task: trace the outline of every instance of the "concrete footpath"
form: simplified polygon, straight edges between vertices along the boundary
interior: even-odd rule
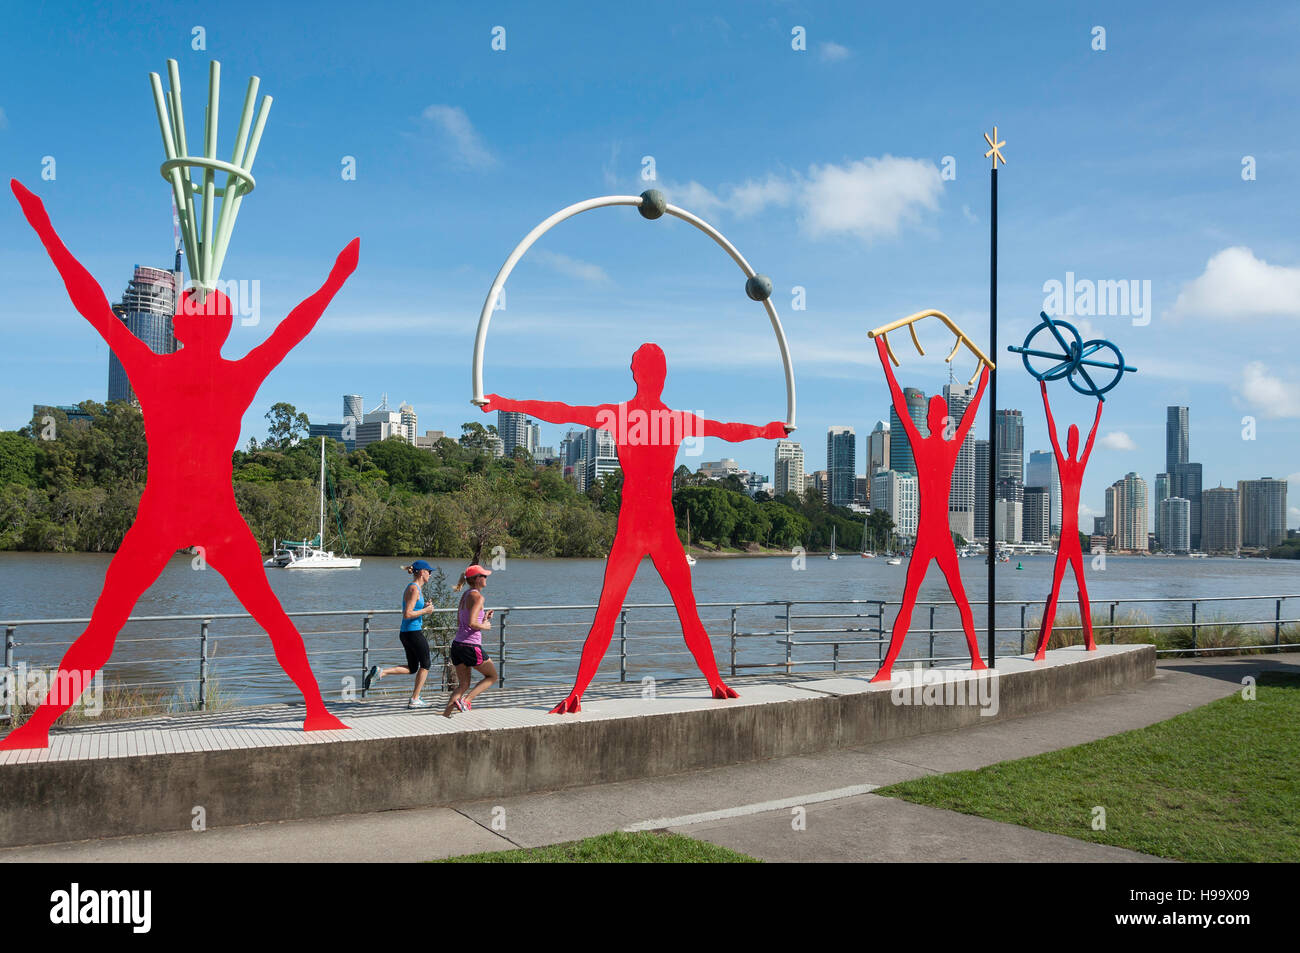
[[[1158,858],[874,795],[874,788],[921,776],[974,768],[1071,746],[1162,721],[1240,690],[1242,678],[1266,670],[1300,671],[1300,653],[1160,662],[1155,678],[1132,691],[1097,697],[1049,713],[853,748],[649,779],[467,803],[451,808],[393,811],[179,833],[156,834],[0,850],[0,862],[217,862],[240,861],[325,862],[419,861],[476,852],[546,845],[624,829],[665,829],[717,843],[768,861],[1086,861],[1141,862]],[[803,808],[804,830],[793,829],[793,809]]]

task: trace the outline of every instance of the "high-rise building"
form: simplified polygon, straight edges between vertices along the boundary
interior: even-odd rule
[[[800,442],[789,440],[778,440],[775,447],[774,470],[775,495],[780,496],[791,492],[802,493],[805,479],[803,451]]]
[[[974,535],[976,539],[988,539],[989,535],[988,527],[989,481],[990,462],[989,457],[989,440],[976,440],[974,444],[975,463],[974,468],[975,491],[974,502]]]
[[[112,307],[113,312],[132,334],[146,344],[154,353],[162,355],[174,353],[177,349],[173,321],[176,312],[177,290],[182,287],[180,272],[137,265],[120,302]],[[110,349],[109,358],[108,401],[137,401],[123,366],[116,355]]]
[[[1027,543],[1049,543],[1051,539],[1050,506],[1051,497],[1050,488],[1042,486],[1026,486],[1024,490],[1022,529],[1022,540]]]
[[[1241,546],[1241,535],[1239,505],[1239,493],[1235,488],[1219,487],[1202,490],[1202,536],[1200,549],[1207,553],[1223,553],[1236,554]]]
[[[878,420],[874,426],[868,438],[867,457],[867,477],[879,470],[891,469],[891,432],[890,425],[882,420]]]
[[[1189,500],[1191,545],[1195,550],[1201,547],[1201,506],[1202,484],[1202,464],[1194,462],[1175,463],[1169,473],[1169,497],[1180,497]]]
[[[916,537],[919,514],[917,479],[915,475],[891,470],[878,471],[870,477],[872,509],[882,509],[889,513],[894,523],[896,533],[907,540]]]
[[[1172,475],[1176,465],[1189,462],[1189,408],[1181,406],[1168,406],[1166,426],[1166,459],[1165,472]]]
[[[497,431],[501,438],[507,456],[511,455],[516,447],[522,447],[527,448],[528,441],[527,428],[529,420],[526,414],[517,412],[498,411]]]
[[[1055,453],[1051,451],[1032,451],[1029,455],[1025,479],[1027,487],[1034,486],[1047,488],[1049,493],[1049,524],[1050,532],[1059,532],[1061,525],[1061,494],[1059,474]]]
[[[1000,409],[996,412],[997,464],[997,479],[1016,478],[1023,487],[1024,478],[1024,435],[1023,416],[1020,410]]]
[[[603,477],[621,469],[613,436],[608,430],[596,428],[588,428],[585,432],[585,444],[584,455],[586,474],[583,490],[592,486]]]
[[[998,480],[996,491],[995,531],[997,540],[1015,544],[1023,541],[1024,486],[1021,480],[1015,477],[1005,477]]]
[[[386,393],[381,399],[380,405],[364,415],[361,421],[355,428],[355,448],[361,449],[370,444],[398,436],[410,443],[415,435],[414,431],[408,429],[401,410],[395,411],[388,407]],[[411,410],[412,418],[415,411]]]
[[[1177,553],[1185,553],[1192,549],[1190,530],[1190,501],[1183,498],[1174,496],[1161,501],[1157,507],[1156,536],[1164,550]]]
[[[949,530],[958,534],[968,541],[975,537],[975,462],[973,426],[965,435],[954,466],[950,485],[949,508]],[[962,419],[973,395],[971,388],[950,383],[943,388],[947,411],[954,429]]]
[[[1135,472],[1131,472],[1106,490],[1106,523],[1114,542],[1114,549],[1122,551],[1143,552],[1148,550],[1147,484]]]
[[[1171,497],[1171,481],[1168,473],[1160,473],[1156,475],[1153,501],[1153,505],[1157,514],[1156,538],[1164,546],[1164,541],[1160,539],[1159,520],[1158,516],[1161,502]]]
[[[343,419],[345,424],[350,417],[357,422],[361,421],[364,415],[362,395],[343,395]]]
[[[917,470],[909,439],[895,408],[891,402],[890,411],[890,468],[900,472],[916,474]],[[927,400],[924,392],[916,388],[906,387],[903,391],[908,413],[920,436],[924,438],[929,436],[927,416]]]
[[[418,418],[413,406],[404,401],[399,407],[400,420],[405,432],[408,442],[413,442],[418,432]]]
[[[1241,541],[1242,547],[1271,548],[1278,545],[1286,538],[1287,494],[1287,481],[1267,477],[1256,480],[1238,481]]]
[[[852,427],[842,426],[828,427],[827,446],[828,501],[830,506],[847,506],[854,501],[856,469],[856,436]]]
[[[828,471],[824,470],[818,470],[806,476],[806,491],[810,489],[815,494],[821,498],[824,503],[828,501],[829,497],[829,478]]]
[[[529,420],[526,431],[527,441],[526,445],[530,454],[537,455],[541,446],[540,442],[541,438],[540,425]]]

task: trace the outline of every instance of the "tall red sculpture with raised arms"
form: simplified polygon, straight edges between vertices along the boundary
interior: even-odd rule
[[[937,563],[945,578],[958,608],[974,671],[987,668],[980,654],[975,635],[972,615],[959,572],[959,563],[948,520],[952,474],[963,440],[972,426],[988,380],[990,363],[949,317],[938,311],[923,311],[872,332],[887,380],[894,406],[905,431],[916,464],[919,515],[916,538],[908,564],[904,595],[894,622],[888,651],[872,682],[886,682],[892,679],[892,667],[902,649],[920,587],[931,560]],[[929,436],[922,437],[911,418],[904,396],[892,372],[891,361],[898,363],[885,337],[888,331],[906,325],[919,352],[924,354],[913,326],[917,321],[930,316],[938,317],[957,334],[957,341],[947,359],[951,361],[963,343],[981,359],[978,389],[959,422],[951,422],[945,400],[936,394],[929,402],[927,420]]]
[[[511,400],[490,393],[482,409],[521,412],[552,423],[569,423],[605,430],[613,435],[623,476],[622,493],[616,533],[608,558],[598,608],[583,649],[577,679],[567,698],[553,709],[553,713],[580,712],[580,699],[598,669],[612,638],[614,626],[642,557],[649,556],[672,597],[687,644],[715,698],[738,697],[721,679],[707,634],[697,610],[689,568],[677,532],[672,500],[672,480],[678,448],[685,437],[711,436],[734,442],[757,438],[779,439],[787,435],[787,426],[778,420],[762,426],[719,422],[667,407],[660,398],[666,376],[666,358],[657,344],[645,343],[634,353],[630,367],[638,388],[634,397],[621,403],[585,406],[534,400]]]
[[[269,634],[278,662],[302,692],[306,706],[305,730],[347,728],[325,707],[300,635],[280,605],[267,580],[259,546],[237,508],[232,481],[232,454],[238,442],[242,418],[265,378],[309,332],[358,263],[359,239],[354,239],[338,257],[324,285],[290,312],[267,340],[239,360],[227,360],[220,353],[232,326],[232,308],[227,296],[213,289],[199,304],[194,293],[186,290],[174,319],[174,333],[182,348],[174,354],[156,355],[115,316],[101,288],[59,239],[39,198],[13,180],[12,189],[59,272],[75,308],[98,331],[121,362],[140,401],[148,443],[148,472],[136,519],[111,562],[89,624],[63,657],[59,672],[97,672],[109,658],[117,635],[136,603],[178,548],[201,546],[205,562],[225,578],[245,608]],[[56,698],[53,690],[29,720],[0,741],[0,749],[47,747],[49,727],[76,699]]]

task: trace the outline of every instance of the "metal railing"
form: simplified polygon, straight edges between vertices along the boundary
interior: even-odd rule
[[[268,645],[264,631],[239,631],[238,624],[252,619],[246,612],[131,617],[116,641],[114,655],[103,668],[111,689],[134,700],[103,711],[136,710],[152,696],[160,707],[204,710],[218,704],[292,700],[299,696],[269,651],[258,651],[250,641]],[[774,600],[697,603],[721,670],[733,678],[773,672],[842,671],[880,664],[888,639],[887,612],[898,605],[885,600]],[[1189,645],[1159,650],[1163,655],[1297,648],[1297,641],[1283,641],[1283,629],[1300,621],[1283,617],[1283,603],[1300,595],[1096,600],[1092,620],[1101,642],[1128,631],[1190,630]],[[594,605],[499,607],[485,641],[495,658],[502,685],[568,685],[591,622]],[[316,678],[327,698],[360,699],[363,675],[379,657],[400,658],[395,636],[401,613],[396,610],[358,609],[290,612],[303,636]],[[639,603],[621,608],[597,681],[627,683],[647,675],[663,682],[696,675],[672,603]],[[0,620],[4,633],[4,718],[13,719],[17,677],[24,671],[54,671],[72,638],[56,630],[84,626],[88,618]],[[926,664],[968,660],[961,624],[942,626],[936,613],[957,613],[952,601],[919,601],[901,661]],[[1023,654],[1034,624],[1026,615],[1040,600],[999,600],[997,606],[1019,608],[1019,625],[998,627],[998,651]],[[1206,619],[1201,604],[1271,602],[1272,618]],[[1227,625],[1272,635],[1271,641],[1218,645],[1202,644],[1202,633]],[[1181,605],[1191,607],[1187,618],[1115,622],[1118,606],[1161,605],[1169,617]],[[383,624],[392,642],[375,646],[376,622]],[[197,633],[174,634],[178,623],[197,626]],[[455,608],[435,610],[446,627]],[[1109,607],[1109,622],[1097,621],[1097,607]],[[1081,625],[1056,624],[1055,631],[1079,631]],[[983,651],[985,633],[976,617],[976,633]],[[18,638],[51,631],[49,639]],[[173,677],[187,667],[192,675]]]

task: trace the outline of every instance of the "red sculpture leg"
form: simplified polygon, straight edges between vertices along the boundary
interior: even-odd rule
[[[916,598],[925,575],[931,556],[922,552],[922,544],[919,539],[909,560],[903,599],[893,625],[890,644],[885,658],[876,674],[870,679],[872,683],[889,681],[892,677],[892,667],[898,656],[905,640]]]
[[[240,602],[269,636],[278,663],[303,694],[306,711],[303,726],[305,731],[348,728],[345,724],[326,710],[318,684],[310,667],[302,637],[283,609],[270,586],[261,562],[260,548],[236,509],[226,516],[227,531],[214,533],[222,541],[209,544],[205,553],[208,564],[223,576]]]
[[[714,698],[736,698],[739,694],[722,681],[709,637],[699,616],[690,576],[690,570],[675,532],[670,539],[661,538],[651,554],[655,567],[671,594],[686,642],[700,670],[708,682]]]
[[[1059,598],[1060,587],[1066,566],[1071,560],[1064,537],[1058,545],[1058,551],[1054,566],[1052,585],[1040,626],[1039,641],[1034,659],[1039,662],[1044,659],[1046,648],[1052,632]]]
[[[140,514],[125,535],[122,544],[110,563],[102,591],[92,611],[92,618],[86,629],[67,650],[59,666],[59,673],[97,673],[110,657],[117,635],[140,597],[157,578],[179,544],[160,541],[163,531],[149,516],[142,505]],[[56,688],[52,687],[50,692],[28,721],[0,740],[0,750],[48,748],[48,730],[76,699],[56,697]],[[57,682],[67,684],[61,676]]]
[[[593,623],[583,647],[578,673],[573,688],[565,699],[550,712],[560,714],[579,712],[581,696],[594,677],[609,647],[614,627],[628,590],[645,551],[616,533],[607,562],[598,606]]]
[[[1081,622],[1085,636],[1086,651],[1095,651],[1097,647],[1094,638],[1089,599],[1084,575],[1082,553],[1077,549],[1070,560],[1074,565],[1075,576],[1078,590],[1078,600],[1081,616]]]
[[[972,662],[971,671],[987,669],[982,658],[975,633],[972,614],[959,572],[959,564],[955,553],[948,547],[944,547],[936,556],[936,560],[948,583],[950,590],[957,605]]]

